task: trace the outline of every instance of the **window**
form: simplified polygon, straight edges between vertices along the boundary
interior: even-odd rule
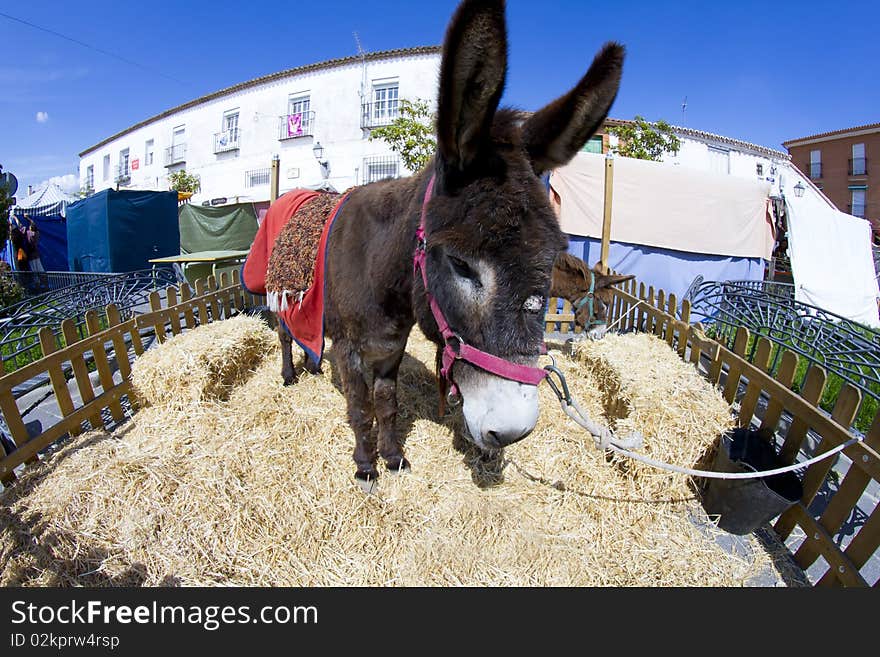
[[[810,178],[814,179],[821,178],[822,174],[821,151],[819,150],[814,150],[810,152]]]
[[[181,125],[174,128],[172,134],[172,144],[165,152],[165,166],[170,166],[185,161],[186,157],[185,125]]]
[[[126,180],[130,178],[130,166],[129,149],[127,148],[120,151],[119,158],[118,173],[117,180]]]
[[[709,167],[711,171],[722,174],[730,174],[729,159],[729,150],[709,146],[708,150],[709,160]]]
[[[86,177],[84,183],[84,188],[87,190],[94,190],[94,165],[89,165],[86,170]]]
[[[154,158],[154,139],[146,140],[145,147],[144,166],[149,166],[153,164]]]
[[[224,113],[222,121],[222,131],[214,135],[214,153],[219,153],[239,149],[239,111],[236,109]]]
[[[310,95],[298,94],[289,98],[288,105],[288,110],[283,133],[283,137],[288,138],[298,137],[312,134],[311,125],[312,112],[310,110]]]
[[[396,178],[398,175],[398,158],[391,156],[379,156],[364,158],[364,179],[363,184],[369,183],[388,178]]]
[[[866,175],[867,171],[866,167],[865,148],[865,144],[862,143],[852,145],[852,159],[850,160],[849,175]]]
[[[103,157],[103,181],[108,181],[110,174],[110,155],[108,154]]]
[[[270,182],[271,172],[271,168],[263,168],[261,169],[245,171],[245,184],[246,188],[250,188],[261,185],[268,185]]]
[[[757,163],[756,166],[756,173],[758,177],[763,177],[763,164],[761,163]]]
[[[396,83],[378,86],[374,86],[373,93],[373,118],[377,121],[383,121],[389,123],[396,119],[398,115],[399,105],[399,88],[398,83]]]
[[[603,152],[603,138],[600,134],[600,136],[595,136],[589,139],[582,148],[581,150],[585,152],[600,154]]]
[[[867,191],[865,187],[860,187],[858,188],[850,188],[851,194],[851,199],[850,214],[854,216],[864,218],[865,216],[866,192]]]

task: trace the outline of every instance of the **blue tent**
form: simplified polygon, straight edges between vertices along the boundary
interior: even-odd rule
[[[127,272],[151,267],[150,259],[179,253],[180,238],[178,222],[177,191],[166,192],[106,189],[70,205],[67,210],[68,263],[71,271],[98,272]]]
[[[68,271],[66,213],[68,205],[76,201],[76,197],[66,193],[57,185],[50,183],[39,188],[32,194],[20,201],[13,209],[13,214],[22,222],[25,215],[32,219],[38,228],[40,237],[38,246],[42,265],[46,271]],[[2,254],[5,261],[14,267],[14,258],[11,245],[8,239]]]

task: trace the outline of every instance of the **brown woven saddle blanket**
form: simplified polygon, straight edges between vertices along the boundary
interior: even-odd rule
[[[339,199],[339,194],[322,192],[314,198],[304,203],[284,226],[275,241],[270,254],[266,277],[266,294],[297,296],[308,289],[312,284],[315,262],[322,231],[325,223]]]

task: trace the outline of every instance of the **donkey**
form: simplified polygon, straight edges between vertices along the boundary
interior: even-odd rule
[[[591,339],[596,340],[603,338],[607,329],[608,308],[613,300],[612,286],[633,279],[634,275],[605,274],[599,262],[591,270],[588,264],[581,259],[566,252],[562,252],[558,255],[553,267],[549,294],[551,298],[556,297],[565,299],[572,304],[575,314],[575,321],[584,331],[575,340]]]
[[[504,0],[463,0],[448,26],[442,51],[436,125],[437,149],[427,168],[409,178],[376,182],[351,190],[328,235],[325,282],[324,331],[333,340],[333,356],[347,403],[347,418],[355,437],[355,477],[363,483],[376,480],[379,454],[391,472],[410,468],[397,427],[397,374],[413,324],[438,346],[441,374],[460,398],[469,441],[491,453],[526,437],[538,419],[537,385],[544,373],[535,365],[543,347],[543,312],[555,259],[568,246],[538,176],[569,161],[603,122],[618,92],[625,49],[615,42],[606,43],[576,87],[525,120],[521,112],[498,108],[506,78],[507,46]]]

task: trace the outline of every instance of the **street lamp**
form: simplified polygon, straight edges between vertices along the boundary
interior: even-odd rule
[[[325,180],[329,174],[329,162],[323,159],[324,152],[324,148],[321,146],[320,142],[316,142],[312,149],[315,157],[321,167],[322,172],[322,176]]]
[[[806,189],[804,185],[799,181],[794,187],[794,190],[795,196],[799,198],[802,197]]]

